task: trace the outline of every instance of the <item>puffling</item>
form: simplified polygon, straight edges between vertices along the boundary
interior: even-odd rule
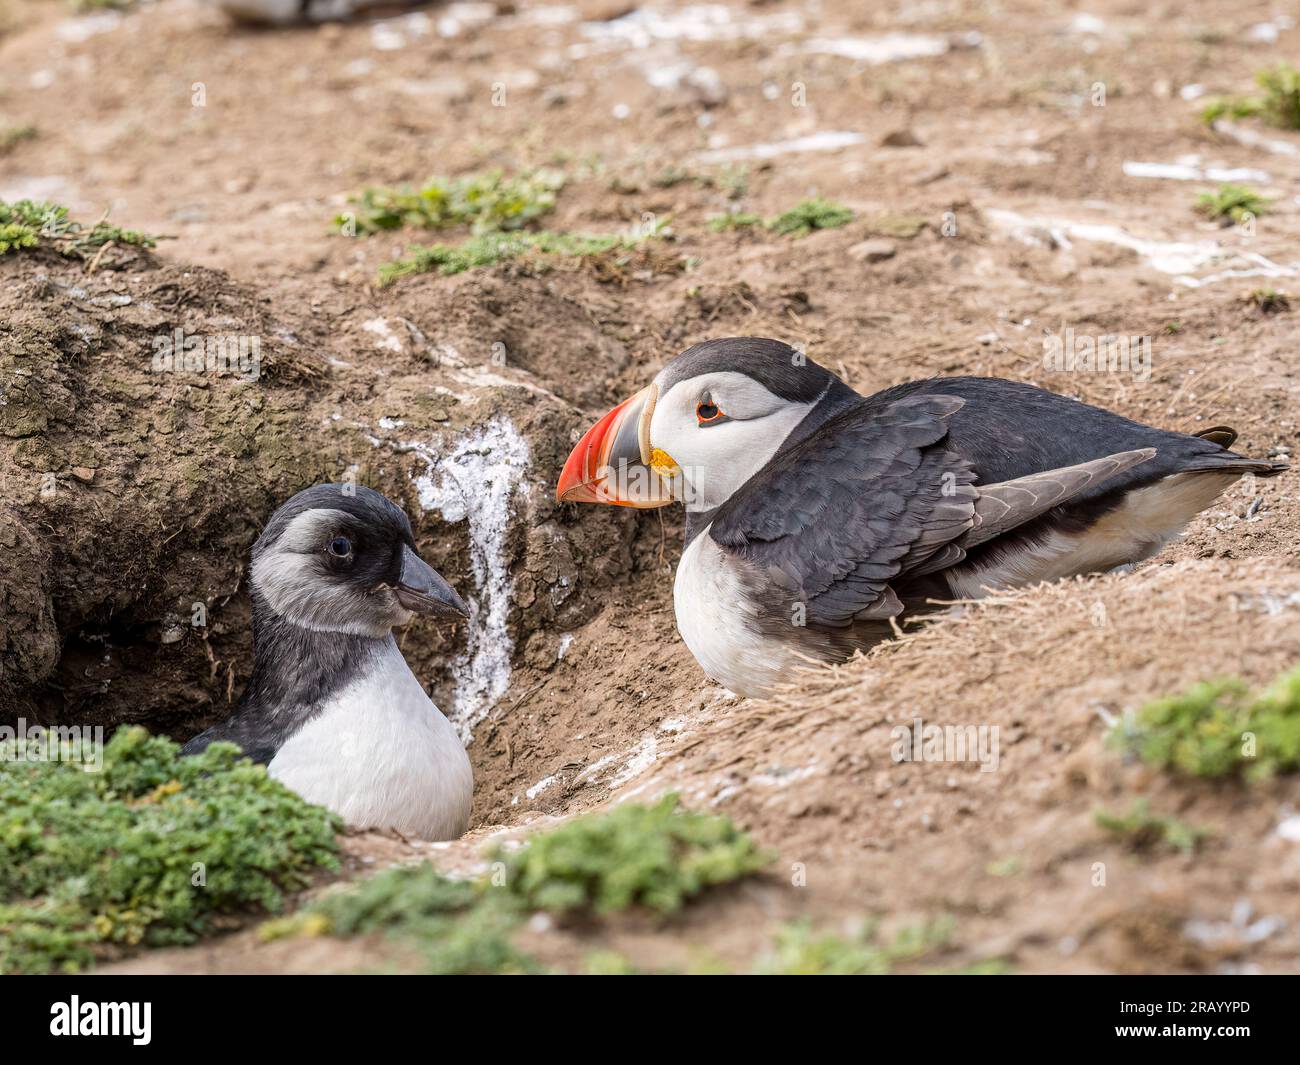
[[[392,829],[427,841],[458,838],[468,826],[473,786],[471,765],[453,726],[434,704],[405,661],[392,635],[392,627],[407,624],[414,616],[465,617],[468,608],[444,579],[417,556],[406,513],[377,491],[354,485],[322,484],[298,493],[276,510],[253,548],[250,582],[253,607],[254,669],[236,714],[188,742],[182,753],[198,753],[217,740],[232,742],[303,798],[332,810],[353,826]]]
[[[1283,463],[1247,458],[1228,450],[1237,434],[1221,426],[1193,435],[1158,429],[1024,383],[977,377],[936,378],[902,384],[865,398],[797,350],[767,338],[722,338],[695,345],[668,363],[647,387],[603,416],[573,448],[556,487],[559,500],[655,508],[680,500],[686,507],[686,545],[673,583],[677,629],[706,674],[739,695],[767,696],[809,661],[836,662],[891,635],[898,617],[949,600],[1119,567],[1154,555],[1243,473],[1269,477],[1287,468]]]

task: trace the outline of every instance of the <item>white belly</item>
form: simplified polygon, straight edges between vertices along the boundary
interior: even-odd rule
[[[470,762],[451,724],[431,701],[408,666],[391,637],[358,678],[335,695],[315,717],[290,737],[269,763],[268,773],[309,801],[327,807],[351,825],[366,828],[391,828],[409,836],[427,840],[455,839],[468,828],[473,784]]]
[[[757,618],[723,549],[710,539],[706,528],[686,547],[677,570],[674,587],[674,606],[679,633],[702,668],[711,678],[742,697],[762,697],[799,667],[812,664],[787,646],[758,632]]]

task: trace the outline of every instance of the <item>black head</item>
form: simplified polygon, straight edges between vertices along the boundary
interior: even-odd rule
[[[413,613],[449,616],[468,614],[465,605],[444,579],[417,556],[409,520],[401,509],[377,491],[352,484],[322,484],[297,493],[274,513],[253,549],[251,583],[255,595],[275,614],[294,624],[318,631],[336,631],[377,637],[410,620]]]
[[[675,384],[710,373],[725,372],[741,373],[754,379],[770,392],[783,399],[799,403],[811,403],[821,397],[838,378],[796,349],[780,341],[759,337],[731,337],[707,340],[688,348],[665,366],[656,379],[661,396]]]

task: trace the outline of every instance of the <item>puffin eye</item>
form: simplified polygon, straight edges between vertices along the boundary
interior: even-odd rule
[[[332,539],[327,546],[327,548],[330,554],[340,558],[349,556],[352,552],[352,545],[349,539],[343,536],[339,536]]]
[[[704,425],[717,421],[723,417],[723,413],[718,406],[710,401],[706,400],[701,402],[697,405],[697,418],[700,425]]]

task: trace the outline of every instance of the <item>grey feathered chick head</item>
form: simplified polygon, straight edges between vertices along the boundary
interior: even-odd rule
[[[252,550],[251,584],[255,598],[284,620],[315,631],[335,631],[379,638],[417,613],[438,616],[464,616],[469,612],[461,599],[440,575],[417,556],[409,520],[403,510],[377,491],[352,484],[321,484],[298,493],[276,510]]]

